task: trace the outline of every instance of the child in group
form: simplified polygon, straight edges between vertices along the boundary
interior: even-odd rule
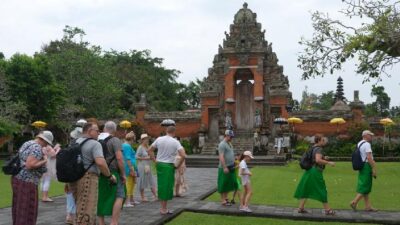
[[[239,204],[241,201],[241,193],[240,191],[241,187],[241,183],[239,173],[239,168],[240,158],[241,154],[239,153],[238,152],[235,156],[234,167],[235,165],[235,175],[238,185],[238,189],[234,191],[233,196],[231,202],[231,204],[235,204],[235,199],[236,195],[237,195],[239,199]]]
[[[241,203],[239,209],[241,211],[248,212],[252,212],[252,211],[249,207],[249,203],[252,193],[252,191],[250,181],[250,176],[252,176],[252,174],[249,169],[247,165],[247,164],[250,160],[254,158],[251,152],[250,151],[246,151],[241,155],[240,159],[241,161],[239,165],[240,171],[239,169],[239,174],[241,178],[241,182],[244,187],[244,191],[241,199]]]

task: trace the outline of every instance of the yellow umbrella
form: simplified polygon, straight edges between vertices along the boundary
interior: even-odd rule
[[[380,125],[381,123],[384,127],[384,135],[383,148],[383,155],[384,153],[384,149],[385,145],[384,144],[385,144],[386,136],[387,127],[396,124],[389,118],[385,118],[380,120]],[[390,139],[389,141],[389,150],[390,148]]]
[[[395,125],[394,124],[394,122],[389,118],[385,118],[380,120],[380,124],[384,125],[385,126]]]
[[[38,128],[43,128],[47,126],[47,123],[46,123],[42,121],[36,121],[34,122],[30,125],[35,126],[33,127],[40,129]]]
[[[298,124],[303,123],[303,120],[299,118],[295,117],[291,117],[286,120],[289,122],[287,123],[292,124],[293,129],[293,133],[295,130],[295,124]]]
[[[342,118],[334,118],[330,120],[330,124],[336,124],[337,128],[337,133],[339,133],[339,125],[342,124],[346,123],[346,121]]]
[[[301,123],[303,123],[303,120],[299,118],[295,117],[291,117],[287,119],[288,123],[296,124]]]
[[[119,126],[125,129],[127,129],[131,127],[132,126],[131,122],[128,121],[128,120],[125,120],[121,121],[119,125],[121,125]]]

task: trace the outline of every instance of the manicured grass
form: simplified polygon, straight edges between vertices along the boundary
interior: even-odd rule
[[[1,170],[0,175],[0,182],[1,186],[0,191],[0,208],[9,207],[11,206],[12,199],[11,182],[11,176],[6,176]],[[64,193],[64,184],[56,181],[52,181],[50,188],[49,195],[52,196],[56,196],[63,195]],[[4,161],[0,160],[0,167],[2,166],[3,162]],[[39,193],[39,198],[41,197],[41,193]],[[39,190],[40,192],[40,187]]]
[[[298,207],[298,201],[293,196],[298,183],[303,173],[296,161],[286,166],[282,167],[259,167],[251,169],[253,175],[251,182],[253,189],[253,196],[251,200],[251,204],[280,205]],[[341,209],[349,209],[349,203],[354,198],[358,172],[353,171],[350,162],[338,162],[335,167],[327,166],[324,172],[324,177],[328,191],[328,200],[332,208]],[[370,198],[374,207],[383,210],[400,210],[400,163],[377,163],[378,178],[374,180],[372,192]],[[313,200],[309,200],[305,207],[316,208],[322,208],[322,203]],[[213,201],[220,201],[220,197],[218,193],[214,193],[208,200]],[[361,201],[358,207],[362,209],[364,206]]]
[[[198,213],[184,212],[175,219],[168,223],[170,225],[201,225],[205,224],[212,225],[263,225],[267,224],[280,225],[290,225],[294,224],[299,225],[316,225],[320,224],[333,225],[344,225],[351,224],[353,225],[357,223],[330,222],[319,222],[301,221],[282,219],[259,218],[257,217],[248,217],[232,216],[220,215],[204,214]]]

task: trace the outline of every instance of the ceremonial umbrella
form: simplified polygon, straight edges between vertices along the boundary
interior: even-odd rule
[[[337,128],[337,133],[339,133],[339,125],[342,124],[346,123],[346,121],[342,118],[334,118],[330,120],[330,124],[336,124]]]
[[[383,156],[384,154],[384,150],[386,137],[387,127],[388,127],[395,124],[390,118],[385,118],[380,120],[380,125],[381,123],[384,127],[384,134],[383,147],[382,151],[383,149]],[[390,147],[390,141],[389,143],[389,149]]]
[[[291,117],[286,120],[289,122],[287,123],[292,124],[293,129],[293,133],[295,130],[295,124],[298,124],[303,123],[303,120],[299,118],[295,117]]]
[[[120,127],[124,128],[125,129],[125,133],[128,131],[126,130],[132,126],[131,122],[128,121],[128,120],[124,120],[119,123]]]
[[[46,123],[42,121],[36,121],[31,124],[31,125],[38,129],[43,128],[47,126],[47,123]]]
[[[276,124],[283,125],[284,124],[288,124],[288,120],[284,118],[279,117],[279,118],[274,119],[273,123]]]
[[[161,122],[161,126],[175,126],[176,125],[174,120],[170,119],[166,119]]]

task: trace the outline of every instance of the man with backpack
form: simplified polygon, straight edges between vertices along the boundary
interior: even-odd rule
[[[374,208],[373,208],[369,200],[369,194],[372,189],[372,177],[376,178],[377,174],[376,169],[376,164],[373,158],[372,150],[370,142],[371,142],[374,135],[371,131],[365,129],[362,133],[362,139],[357,145],[363,164],[362,168],[359,171],[357,187],[357,194],[353,201],[350,203],[350,207],[354,210],[356,210],[357,205],[360,200],[364,198],[365,204],[365,211],[372,212],[378,211]]]
[[[112,216],[111,221],[111,225],[117,225],[119,220],[120,214],[125,197],[125,170],[122,151],[122,143],[120,139],[114,136],[118,126],[112,121],[106,121],[103,132],[99,135],[98,139],[102,146],[104,156],[112,174],[116,177],[116,183],[110,183],[108,178],[105,176],[100,176],[99,181],[99,191],[97,208],[98,222],[99,225],[105,225],[104,216]]]
[[[81,150],[82,160],[84,167],[87,171],[83,177],[70,185],[76,201],[76,211],[75,224],[84,225],[96,225],[96,212],[98,196],[97,192],[98,188],[99,175],[100,173],[106,177],[112,182],[116,182],[116,178],[111,173],[107,165],[103,155],[101,144],[96,140],[99,134],[99,129],[96,123],[88,123],[83,126],[83,137],[77,139],[76,142],[81,144]]]

